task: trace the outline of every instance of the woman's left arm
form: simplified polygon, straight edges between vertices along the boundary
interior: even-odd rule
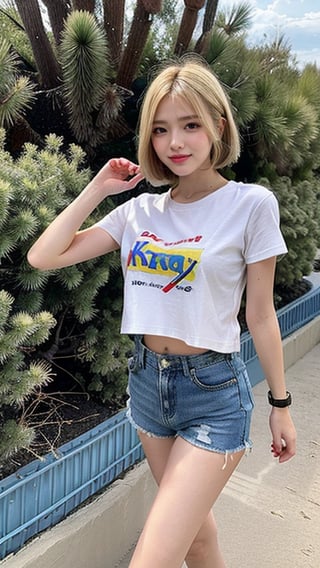
[[[282,341],[278,322],[274,306],[273,293],[276,258],[273,257],[265,260],[247,265],[246,310],[246,319],[248,327],[253,339],[257,354],[270,390],[274,399],[285,399],[287,395],[284,371]],[[285,462],[295,455],[296,447],[296,433],[288,407],[282,408],[272,407],[270,418],[270,426],[273,438],[272,449],[274,456],[279,458],[279,462]]]

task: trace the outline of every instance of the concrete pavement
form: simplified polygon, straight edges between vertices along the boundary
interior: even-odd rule
[[[271,440],[268,425],[269,406],[266,400],[267,387],[265,381],[253,387],[256,405],[251,434],[254,444],[254,450],[245,457],[227,485],[214,508],[214,512],[219,526],[220,542],[228,568],[320,568],[320,343],[309,352],[286,371],[287,386],[293,395],[292,415],[298,432],[298,447],[297,456],[288,463],[280,465],[272,456],[270,450]],[[116,568],[128,568],[131,552],[118,564]]]

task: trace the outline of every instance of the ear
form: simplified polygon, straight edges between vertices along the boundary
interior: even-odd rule
[[[220,136],[221,137],[222,137],[226,123],[227,122],[226,118],[225,118],[221,116],[219,119],[218,124],[218,129]]]

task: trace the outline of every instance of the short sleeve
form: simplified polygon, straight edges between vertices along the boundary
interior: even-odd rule
[[[121,245],[123,235],[131,206],[131,200],[130,200],[117,207],[108,214],[94,225],[95,226],[103,229],[110,234],[113,239],[120,245]]]
[[[287,248],[282,234],[280,228],[280,221],[278,201],[273,193],[269,193],[252,211],[248,221],[245,233],[244,257],[247,264],[257,262],[275,256],[281,255],[287,253]]]

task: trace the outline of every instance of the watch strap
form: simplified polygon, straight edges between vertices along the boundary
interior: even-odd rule
[[[288,390],[287,393],[287,397],[284,399],[274,399],[270,390],[268,392],[268,400],[270,405],[275,407],[282,408],[290,406],[292,403],[292,398],[291,394]]]

